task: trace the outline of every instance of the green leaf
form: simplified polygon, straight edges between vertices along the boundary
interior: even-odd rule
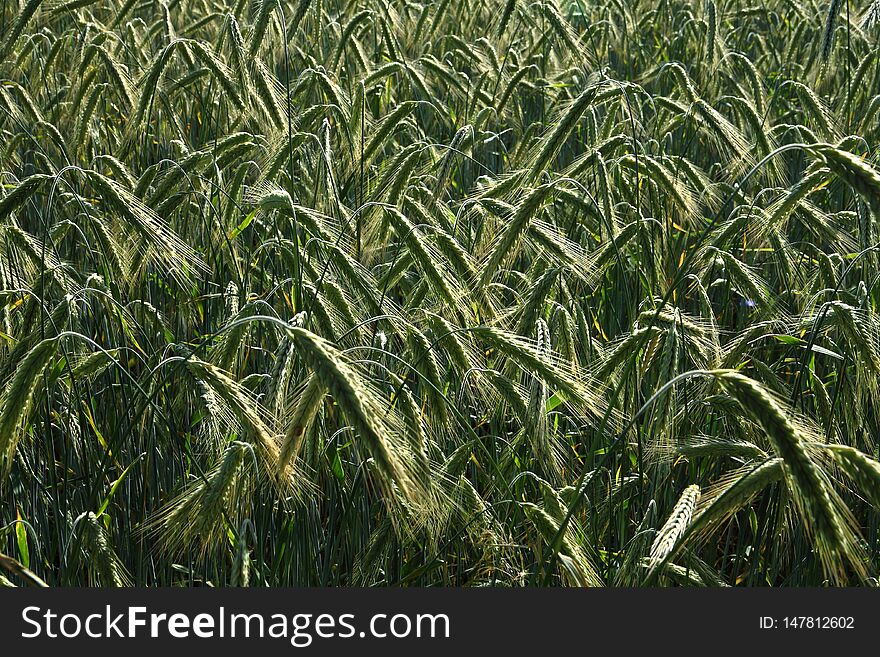
[[[554,410],[566,401],[564,396],[561,391],[556,391],[548,400],[546,404],[546,412],[550,412]]]
[[[107,508],[114,494],[132,468],[146,453],[142,453],[128,465],[117,479],[113,482],[107,495],[104,499],[96,515],[97,518],[100,518]]]
[[[20,509],[16,508],[16,520],[15,531],[19,556],[19,560],[26,568],[30,568],[29,552],[27,532],[23,517],[21,516]]]
[[[257,210],[253,210],[244,218],[240,224],[229,233],[229,239],[234,239],[242,233],[250,224],[253,220],[256,214]]]
[[[753,536],[758,537],[758,519],[755,511],[753,507],[749,511],[749,522],[752,533]]]
[[[803,340],[794,336],[775,334],[772,336],[778,341],[787,344],[801,346],[805,347],[808,344]],[[816,353],[834,358],[838,360],[843,360],[843,357],[839,354],[833,351],[815,344],[810,346],[810,350]]]
[[[331,463],[331,469],[333,473],[341,484],[343,482],[345,477],[341,462],[338,450],[334,454],[333,459]]]

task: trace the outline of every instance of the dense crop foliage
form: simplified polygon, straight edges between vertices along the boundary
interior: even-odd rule
[[[878,569],[880,382],[880,152],[880,3],[788,0],[262,0],[6,0],[0,14],[0,548],[10,584],[39,577],[51,585],[666,585],[871,584]]]

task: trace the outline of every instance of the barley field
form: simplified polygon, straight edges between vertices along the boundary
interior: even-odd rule
[[[880,314],[880,2],[825,0],[2,0],[0,30],[0,584],[65,586],[709,586],[874,585],[880,565]]]

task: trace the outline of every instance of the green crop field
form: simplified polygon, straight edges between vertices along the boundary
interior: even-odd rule
[[[3,0],[0,16],[0,571],[0,584],[183,586],[720,586],[873,585],[880,569],[880,147],[880,1],[846,0]]]

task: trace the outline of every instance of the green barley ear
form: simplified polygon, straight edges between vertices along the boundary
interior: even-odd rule
[[[859,25],[864,30],[869,30],[877,27],[880,23],[880,0],[874,0],[865,11]]]
[[[232,569],[232,576],[229,584],[234,587],[246,587],[250,586],[251,571],[253,560],[251,556],[251,551],[247,542],[247,529],[249,522],[245,521],[239,529],[235,549],[235,554]]]
[[[672,200],[685,218],[691,218],[696,214],[698,209],[696,193],[689,188],[681,176],[677,176],[660,161],[652,157],[643,155],[638,157],[627,155],[618,159],[618,165],[634,171],[640,171],[641,175],[648,178]]]
[[[678,536],[674,544],[656,565],[653,572],[657,573],[662,566],[681,552],[682,548],[692,540],[704,539],[725,521],[743,508],[757,495],[772,484],[782,480],[784,475],[782,458],[773,458],[746,465],[732,471],[701,492],[699,503],[688,524]]]
[[[810,86],[798,81],[790,81],[785,83],[794,87],[801,102],[805,114],[814,120],[816,125],[814,129],[818,130],[827,139],[840,139],[840,131],[837,126],[834,113]]]
[[[539,352],[535,343],[509,332],[490,327],[475,327],[470,331],[473,335],[484,340],[525,372],[534,372],[545,380],[554,390],[562,393],[566,402],[581,412],[599,418],[603,417],[606,405],[599,393],[599,387],[594,379],[573,372],[570,365],[552,356],[548,358],[546,353]],[[612,423],[617,421],[615,413],[611,412]]]
[[[498,396],[501,413],[509,409],[516,416],[521,426],[527,426],[532,420],[527,401],[528,391],[524,390],[509,377],[494,370],[483,372],[489,382],[491,382]]]
[[[589,556],[574,538],[573,528],[570,523],[563,536],[559,554],[559,562],[565,572],[569,575],[572,582],[579,586],[602,586],[603,582]],[[545,543],[552,544],[561,527],[561,521],[556,518],[543,507],[527,502],[521,502],[520,506],[528,519],[539,533]]]
[[[432,465],[429,455],[429,451],[436,448],[430,437],[429,426],[426,420],[425,414],[417,399],[403,379],[393,373],[389,373],[389,377],[394,389],[394,395],[392,401],[399,412],[404,424],[406,437],[415,462],[415,466],[419,472],[419,476],[427,480],[433,480]]]
[[[502,571],[510,564],[509,551],[510,540],[505,529],[498,520],[487,502],[465,477],[460,477],[457,482],[454,493],[459,511],[456,520],[465,524],[465,530],[474,547],[480,554],[478,565],[488,569],[486,576],[489,580],[493,579],[495,568]]]
[[[303,472],[292,466],[282,470],[278,468],[280,432],[277,427],[277,420],[245,389],[224,371],[211,364],[190,356],[185,359],[186,370],[198,383],[209,391],[208,403],[218,407],[218,413],[226,418],[232,418],[242,429],[254,451],[260,470],[256,473],[262,483],[270,483],[280,492],[301,500],[311,491],[311,485]]]
[[[182,47],[183,41],[173,41],[160,51],[150,63],[143,76],[139,81],[137,86],[141,88],[137,106],[135,107],[129,122],[129,139],[134,140],[137,136],[137,132],[142,126],[146,118],[146,114],[158,91],[163,74],[170,64],[174,51]]]
[[[432,338],[438,341],[438,345],[445,350],[451,367],[458,371],[459,376],[463,376],[468,372],[478,382],[482,373],[476,368],[480,357],[469,340],[467,333],[456,327],[441,315],[425,310],[431,328]]]
[[[111,545],[109,536],[106,528],[99,518],[92,512],[85,512],[74,521],[74,527],[79,539],[78,543],[85,554],[87,560],[90,580],[93,585],[109,587],[122,587],[130,585],[130,577],[116,552]]]
[[[444,424],[448,418],[448,410],[446,400],[440,392],[443,388],[445,376],[438,359],[439,345],[435,345],[418,327],[411,326],[407,334],[407,340],[414,355],[413,368],[425,382],[425,396],[435,416]]]
[[[528,412],[529,422],[524,428],[533,450],[536,462],[546,469],[548,475],[556,483],[562,481],[563,459],[560,446],[555,442],[555,437],[551,432],[546,409],[549,397],[547,383],[535,372],[529,381],[530,393]],[[546,362],[550,362],[551,352],[549,328],[544,320],[539,318],[535,323],[536,331],[536,348],[538,357]]]
[[[657,338],[662,332],[660,328],[650,325],[643,327],[639,327],[612,343],[592,369],[592,375],[598,380],[602,380],[615,373],[618,369],[633,367],[632,355],[637,354],[646,349],[647,345]]]
[[[744,459],[765,459],[769,457],[764,450],[757,445],[747,440],[706,435],[696,435],[692,436],[676,437],[673,443],[665,447],[657,452],[658,458],[671,461],[680,456],[692,459],[707,457],[713,457],[717,458],[730,457]]]
[[[825,573],[836,582],[845,582],[847,565],[863,578],[865,571],[864,562],[850,513],[832,487],[827,475],[822,471],[810,455],[809,446],[802,432],[789,418],[781,406],[767,390],[751,379],[736,372],[723,372],[718,375],[719,381],[730,394],[739,401],[743,408],[765,431],[777,455],[782,458],[784,469],[801,516],[814,540]]]
[[[434,188],[434,197],[437,198],[446,186],[449,176],[454,164],[459,158],[459,151],[466,146],[466,143],[473,141],[474,127],[471,125],[465,125],[457,131],[449,145],[443,158],[442,158],[440,171],[437,176]]]
[[[649,561],[649,567],[652,571],[664,562],[688,527],[693,517],[696,506],[700,496],[700,487],[695,484],[687,487],[683,492],[667,520],[658,532],[656,537],[651,547]]]
[[[876,507],[880,507],[880,462],[857,449],[848,445],[822,445],[823,450],[830,454],[831,458],[837,463],[843,472],[856,486],[861,493]]]
[[[260,59],[254,59],[251,65],[251,72],[255,89],[255,95],[266,115],[272,120],[276,128],[285,125],[284,92],[282,86],[278,80]]]
[[[464,293],[459,286],[454,276],[449,272],[439,251],[429,243],[423,234],[421,226],[416,226],[401,212],[395,208],[385,208],[386,213],[400,240],[409,247],[409,253],[434,291],[437,299],[441,304],[457,313],[468,313],[467,305],[461,303]]]
[[[346,47],[350,42],[354,33],[360,26],[368,21],[374,16],[374,12],[369,9],[364,9],[350,16],[342,31],[335,52],[330,61],[331,64],[330,69],[338,69],[340,61],[346,51]]]
[[[0,60],[4,59],[13,47],[26,26],[33,17],[44,0],[28,0],[22,8],[12,26],[7,33],[6,37],[0,47]]]
[[[306,435],[320,410],[327,392],[327,388],[316,374],[311,374],[303,385],[299,386],[291,395],[293,401],[288,403],[290,413],[286,423],[287,427],[278,458],[278,469],[283,472],[288,466],[301,453]]]
[[[223,331],[222,339],[210,352],[210,361],[221,369],[229,371],[236,371],[237,363],[241,351],[245,349],[249,332],[250,324],[240,321],[266,311],[262,303],[254,302],[248,302],[242,309],[237,310],[238,293],[231,282],[227,290],[230,301],[227,325],[233,327]]]
[[[170,270],[171,275],[183,281],[195,273],[204,271],[206,267],[198,253],[180,236],[170,229],[165,221],[133,194],[118,183],[94,171],[87,171],[86,175],[90,183],[106,205],[115,211],[125,223],[127,228],[140,239],[140,248]]]
[[[40,129],[46,132],[65,157],[67,157],[69,151],[64,138],[58,129],[54,124],[42,120],[38,120],[36,125]]]
[[[862,158],[854,154],[829,144],[817,144],[810,147],[823,158],[830,169],[845,183],[857,193],[862,196],[875,214],[880,213],[880,172]]]
[[[383,118],[366,141],[364,146],[362,158],[364,166],[370,166],[380,150],[386,146],[390,137],[406,120],[416,110],[419,105],[417,101],[406,100],[402,102]]]
[[[717,10],[714,0],[705,0],[704,5],[704,10],[707,30],[704,53],[709,67],[714,66],[716,45],[717,27]]]
[[[657,506],[655,500],[650,500],[644,515],[637,527],[633,536],[627,544],[623,559],[613,581],[613,586],[638,586],[643,580],[642,567],[645,561],[644,555],[648,553],[653,539],[656,535],[657,513]]]
[[[527,335],[543,315],[551,291],[558,281],[560,272],[555,269],[549,269],[532,283],[530,288],[525,296],[520,311],[520,318],[517,324],[516,334]]]
[[[229,50],[230,54],[231,66],[237,77],[237,83],[241,86],[246,96],[251,89],[251,80],[249,70],[249,65],[250,57],[247,52],[240,26],[235,16],[231,14],[226,14],[224,18],[224,23],[228,31],[230,41]]]
[[[554,186],[551,182],[532,189],[520,203],[513,209],[512,213],[507,219],[507,227],[497,240],[489,255],[488,260],[483,267],[483,273],[479,281],[481,286],[488,285],[503,262],[516,256],[523,236],[526,232],[530,223],[538,213],[545,200],[552,193]]]
[[[78,125],[74,132],[74,142],[77,146],[78,152],[82,153],[86,147],[90,125],[96,110],[99,101],[104,94],[108,86],[105,82],[92,86],[86,101],[82,106],[80,115],[78,118]]]
[[[297,30],[311,7],[312,0],[299,0],[295,10],[293,13],[287,26],[287,37],[289,41],[292,40],[296,37]]]
[[[767,220],[759,225],[759,230],[764,231],[782,225],[788,220],[807,197],[825,184],[830,170],[823,167],[808,172],[798,181],[790,187],[786,194],[782,195],[767,208]]]
[[[374,391],[362,373],[334,346],[322,338],[303,328],[293,327],[288,331],[304,358],[357,433],[364,447],[374,460],[380,477],[378,482],[385,492],[387,501],[392,504],[399,493],[412,508],[430,510],[430,495],[431,481],[420,478],[420,458],[414,453],[401,420]]]
[[[136,179],[126,164],[111,155],[102,154],[96,155],[93,161],[94,164],[102,164],[108,169],[110,173],[109,177],[122,184],[130,190],[135,188],[137,184]]]
[[[507,0],[500,16],[496,33],[499,37],[503,35],[510,22],[511,19],[517,8],[517,0]]]
[[[827,66],[831,58],[834,36],[837,20],[842,4],[842,0],[830,0],[826,16],[821,47],[821,56],[823,67]]]
[[[588,85],[562,114],[554,127],[541,142],[539,148],[530,158],[531,162],[529,174],[530,180],[536,180],[543,171],[551,164],[578,121],[590,106],[600,88],[599,82],[591,81]]]
[[[551,0],[540,3],[540,5],[532,5],[540,13],[547,22],[550,28],[547,32],[553,31],[560,43],[564,44],[566,52],[574,53],[577,58],[587,60],[589,59],[589,51],[584,48],[580,41],[580,37],[569,22],[561,14],[560,9],[556,6],[556,2]]]
[[[58,338],[47,338],[37,343],[18,364],[12,377],[4,385],[5,390],[0,397],[0,455],[6,468],[10,467],[15,454],[16,446],[27,430],[29,417],[34,407],[35,395],[44,372],[56,354],[58,343]]]
[[[835,300],[827,303],[822,309],[816,312],[816,316],[803,319],[802,325],[806,328],[812,329],[821,316],[825,316],[826,321],[835,324],[840,332],[854,350],[854,355],[858,355],[870,370],[874,372],[880,372],[880,347],[878,347],[878,331],[876,323],[870,314],[843,302]]]
[[[25,203],[43,187],[44,183],[54,178],[53,176],[42,174],[34,174],[19,182],[15,189],[4,196],[0,201],[0,216],[7,217],[14,212]]]
[[[126,110],[129,111],[135,107],[136,99],[128,71],[121,63],[102,46],[97,46],[97,53],[117,90],[123,97],[127,105]]]
[[[394,535],[394,527],[390,518],[385,517],[378,524],[372,532],[362,550],[357,553],[352,568],[352,580],[358,587],[373,584],[383,566],[391,546]]]
[[[768,285],[753,268],[747,265],[727,251],[711,248],[720,260],[731,284],[743,298],[751,300],[764,306],[769,303],[771,296],[770,290]]]
[[[505,115],[505,111],[510,100],[525,77],[531,73],[534,73],[535,67],[531,66],[523,66],[513,74],[505,86],[495,105],[496,112],[500,115]]]
[[[253,454],[247,443],[233,442],[228,446],[215,466],[208,472],[189,483],[181,493],[171,500],[149,518],[141,531],[156,537],[158,547],[169,556],[178,555],[195,545],[201,557],[226,542],[230,521],[236,526],[242,521],[250,506],[257,490],[253,462]]]
[[[271,21],[273,12],[279,4],[277,0],[259,0],[255,18],[252,28],[250,48],[250,55],[253,57],[264,42],[267,30]]]
[[[732,51],[728,54],[728,58],[738,64],[745,72],[751,93],[751,99],[754,104],[755,113],[759,116],[763,117],[766,112],[766,97],[765,90],[760,78],[757,68],[752,60],[741,53]]]
[[[244,108],[244,101],[239,86],[236,82],[232,73],[224,61],[207,45],[199,41],[188,41],[187,46],[194,52],[196,59],[209,69],[235,108],[240,109]]]

